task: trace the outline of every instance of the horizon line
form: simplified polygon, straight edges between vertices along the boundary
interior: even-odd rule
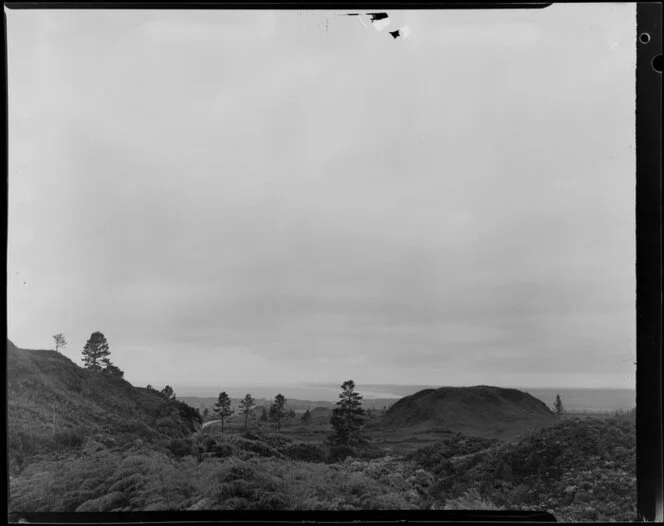
[[[455,385],[447,384],[396,384],[386,383],[382,384],[376,383],[356,383],[356,386],[377,387],[413,387],[432,388],[455,387],[478,387],[482,386],[495,387],[510,389],[580,389],[594,390],[598,389],[611,390],[636,390],[636,386],[631,387],[619,386],[554,386],[550,385],[542,386],[529,386],[486,384],[488,383]],[[257,383],[235,384],[226,384],[222,387],[212,384],[180,384],[180,387],[205,389],[206,388],[255,388],[278,387],[313,387],[320,386],[331,387],[336,384],[326,382],[324,383]]]

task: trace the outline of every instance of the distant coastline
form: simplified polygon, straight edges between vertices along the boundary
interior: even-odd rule
[[[636,390],[623,388],[557,388],[513,387],[522,391],[527,392],[550,406],[554,401],[556,394],[560,395],[566,409],[572,411],[605,411],[628,410],[636,406]],[[287,398],[302,400],[336,402],[338,398],[339,388],[332,384],[302,384],[300,385],[269,385],[240,387],[234,386],[223,388],[231,397],[240,397],[249,392],[256,397],[270,399],[280,392]],[[423,385],[367,384],[358,386],[358,390],[366,400],[383,399],[398,399],[415,393],[424,389],[440,387],[441,386]],[[176,393],[183,397],[216,397],[222,387],[174,385]]]

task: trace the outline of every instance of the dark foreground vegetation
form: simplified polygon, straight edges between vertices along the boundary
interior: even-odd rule
[[[223,429],[215,421],[202,427],[199,412],[175,399],[175,393],[133,387],[119,377],[81,369],[54,351],[25,351],[8,348],[9,397],[10,518],[17,519],[22,512],[58,511],[243,510],[498,509],[551,511],[559,521],[632,521],[636,519],[636,476],[634,411],[597,418],[556,417],[544,427],[530,429],[509,440],[448,430],[437,419],[434,427],[391,427],[381,420],[387,415],[368,415],[363,426],[339,432],[341,413],[312,410],[306,418],[285,415],[272,422],[240,413],[229,417]],[[347,407],[361,417],[359,398],[346,389]],[[60,408],[53,426],[53,407]],[[344,432],[356,437],[347,444]]]
[[[560,521],[630,521],[635,519],[635,437],[633,421],[617,417],[609,419],[568,419],[511,444],[453,433],[441,436],[439,441],[402,456],[389,455],[379,447],[328,447],[294,440],[283,434],[251,432],[210,435],[202,431],[186,438],[165,439],[149,442],[139,439],[121,445],[111,436],[89,436],[81,444],[36,458],[10,481],[10,511],[108,511],[257,509],[262,510],[450,509],[524,509],[551,510]]]

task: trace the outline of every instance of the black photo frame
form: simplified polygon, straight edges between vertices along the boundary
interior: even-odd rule
[[[636,86],[636,263],[637,368],[636,372],[637,394],[637,484],[638,520],[662,520],[663,501],[662,414],[662,266],[661,103],[662,3],[637,3],[636,46],[637,51]],[[248,523],[271,522],[301,523],[306,522],[480,522],[549,522],[557,520],[548,513],[475,511],[461,512],[440,511],[436,512],[413,511],[389,512],[380,511],[323,513],[315,512],[199,512],[94,513],[57,514],[53,513],[28,513],[20,517],[9,517],[13,521],[24,520],[31,523],[135,523],[244,522]],[[358,9],[358,2],[274,1],[237,1],[221,2],[216,0],[174,1],[107,1],[96,2],[4,2],[7,9],[337,9]],[[382,9],[497,9],[546,8],[550,3],[537,2],[476,4],[414,1],[402,3],[389,2],[375,7]],[[4,88],[5,130],[8,131],[7,116],[8,100],[6,79]],[[7,205],[8,179],[8,163],[5,157],[5,201]],[[5,32],[8,20],[3,12]],[[5,73],[7,69],[7,53],[5,49]],[[5,250],[7,246],[7,228],[5,228]],[[362,10],[372,9],[363,3]],[[7,408],[5,404],[5,419],[7,423]]]

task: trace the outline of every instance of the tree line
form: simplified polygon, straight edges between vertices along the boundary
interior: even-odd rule
[[[362,407],[362,395],[357,392],[353,380],[349,380],[342,383],[338,401],[332,410],[330,420],[332,430],[327,440],[328,444],[332,446],[354,446],[364,444],[368,441],[363,431],[364,425],[368,415]],[[281,430],[281,421],[288,416],[295,416],[295,412],[286,410],[287,399],[281,393],[276,395],[269,408],[269,412],[264,408],[259,420],[275,422],[277,430]],[[231,397],[224,391],[219,394],[213,410],[219,418],[222,434],[224,430],[224,425],[227,419],[236,412],[231,407]],[[244,419],[244,429],[248,429],[249,419],[254,413],[256,406],[255,398],[249,392],[240,400],[238,412]],[[301,422],[306,423],[311,420],[311,412],[308,408],[301,417]]]

